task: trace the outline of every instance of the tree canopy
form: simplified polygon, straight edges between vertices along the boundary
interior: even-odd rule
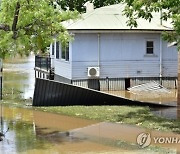
[[[31,52],[45,51],[46,47],[49,46],[52,41],[52,39],[56,37],[59,40],[64,39],[68,39],[69,36],[65,28],[63,27],[61,22],[66,20],[71,19],[77,18],[79,12],[73,11],[63,11],[59,5],[53,0],[1,0],[0,11],[0,56],[3,57],[7,55],[14,55],[18,53],[22,55],[27,55]]]
[[[135,26],[136,28],[137,24],[136,19],[141,18],[145,18],[143,19],[151,21],[152,17],[152,12],[160,12],[162,16],[161,18],[163,22],[164,21],[171,20],[173,27],[174,31],[172,32],[165,32],[163,35],[164,39],[165,39],[170,42],[172,42],[176,41],[179,47],[180,47],[180,0],[122,0],[123,3],[124,1],[127,5],[124,11],[125,11],[125,13],[129,19],[128,23],[126,23],[130,26]]]
[[[89,1],[89,2],[93,2],[95,8],[98,8],[104,6],[115,4],[119,3],[123,0],[57,0],[57,3],[61,5],[62,9],[67,10],[67,9],[70,10],[76,10],[80,12],[84,12],[85,10],[84,4]]]
[[[130,26],[137,26],[136,19],[141,18],[151,21],[153,11],[158,12],[162,12],[162,20],[166,20],[171,19],[173,25],[174,31],[170,33],[166,33],[163,35],[165,39],[171,42],[176,41],[180,45],[180,11],[179,0],[39,0],[1,0],[0,11],[0,56],[3,57],[6,55],[12,55],[18,53],[22,54],[27,54],[31,52],[45,51],[46,47],[52,42],[52,39],[56,37],[59,40],[65,39],[66,40],[70,38],[65,28],[63,27],[61,22],[69,19],[73,19],[78,17],[78,13],[77,11],[81,12],[85,11],[84,4],[88,1],[93,2],[95,7],[96,8],[117,3],[122,2],[126,3],[127,5],[124,12],[130,20],[126,23]]]

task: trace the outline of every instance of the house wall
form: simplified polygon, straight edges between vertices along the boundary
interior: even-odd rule
[[[167,46],[167,42],[165,41],[162,42],[163,58],[163,76],[177,77],[178,69],[178,53],[177,48],[176,46],[168,47]]]
[[[108,77],[108,78],[145,77],[160,77],[160,34],[135,34],[127,33],[125,34],[100,34],[100,78],[104,78]],[[87,68],[93,66],[98,66],[98,34],[75,34],[74,42],[73,40],[72,45],[72,80],[81,79],[88,79],[87,72]],[[168,47],[166,42],[162,41],[162,60],[163,58],[162,67],[162,75],[165,77],[177,77],[177,51],[175,47]],[[154,40],[154,55],[146,55],[146,40]]]
[[[70,41],[69,46],[69,61],[65,61],[64,59],[61,59],[61,44],[59,44],[59,58],[56,58],[56,54],[57,50],[56,49],[56,45],[54,47],[55,53],[54,51],[54,56],[52,56],[52,44],[51,46],[50,50],[51,49],[50,53],[51,52],[52,63],[55,68],[54,70],[55,74],[55,80],[62,81],[68,81],[68,84],[72,78],[72,54],[71,56],[72,50],[72,46]],[[57,43],[53,43],[55,44]]]

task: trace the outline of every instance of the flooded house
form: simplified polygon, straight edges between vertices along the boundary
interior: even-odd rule
[[[129,87],[148,82],[153,80],[161,84],[167,88],[176,88],[177,84],[177,79],[178,55],[177,48],[174,46],[168,47],[167,42],[163,40],[161,34],[165,31],[173,31],[172,26],[167,22],[161,21],[160,13],[154,13],[151,22],[140,19],[137,20],[138,26],[131,28],[127,25],[127,18],[123,12],[125,5],[123,4],[113,5],[94,9],[91,4],[89,8],[87,5],[87,12],[80,18],[76,20],[71,20],[64,23],[64,25],[67,29],[69,33],[73,38],[70,42],[64,44],[55,41],[50,47],[50,52],[51,66],[54,72],[54,80],[94,89],[99,90],[123,90]]]

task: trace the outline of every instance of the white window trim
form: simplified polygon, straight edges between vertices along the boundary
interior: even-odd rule
[[[144,42],[145,48],[144,47],[145,51],[144,57],[158,57],[155,53],[156,48],[155,47],[155,40],[157,39],[145,39],[145,44]],[[153,41],[153,53],[147,53],[147,41]]]
[[[69,63],[70,59],[70,42],[68,42],[69,48],[69,59],[67,60],[63,58],[62,57],[62,45],[60,43],[60,57],[61,61],[68,63]]]

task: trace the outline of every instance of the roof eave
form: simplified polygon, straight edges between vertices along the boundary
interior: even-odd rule
[[[161,33],[167,31],[172,31],[174,30],[166,29],[111,29],[113,30],[109,29],[67,29],[69,32],[74,33]]]

